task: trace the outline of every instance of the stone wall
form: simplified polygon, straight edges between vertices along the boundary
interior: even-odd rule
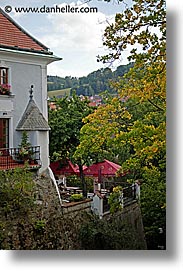
[[[53,183],[46,177],[45,180],[42,176],[42,181],[38,180],[37,185],[38,183],[39,189],[39,194],[42,198],[42,202],[43,212],[47,213],[53,212],[53,209],[57,209],[60,214],[69,225],[69,220],[76,221],[79,223],[81,223],[83,219],[82,212],[84,211],[88,213],[92,213],[91,210],[92,199],[87,199],[84,201],[78,202],[64,203],[61,209],[56,190]],[[129,205],[124,208],[115,216],[120,220],[131,226],[134,231],[138,232],[138,237],[143,249],[147,249],[146,244],[141,213],[139,203],[134,201],[133,203]],[[110,214],[108,211],[104,216],[105,219],[110,219]],[[78,225],[75,224],[78,229]]]
[[[34,198],[36,198],[33,205],[27,206],[24,212],[20,209],[6,213],[4,211],[0,211],[0,249],[5,250],[13,249],[14,250],[49,250],[73,250],[88,249],[88,245],[84,246],[80,234],[83,225],[86,231],[89,224],[93,227],[89,227],[92,231],[83,232],[89,234],[89,238],[94,236],[92,234],[96,232],[96,229],[103,232],[103,223],[105,226],[106,234],[108,234],[108,221],[104,221],[109,218],[109,224],[117,219],[119,220],[119,226],[123,220],[124,221],[138,232],[138,237],[141,244],[138,249],[146,249],[144,238],[140,209],[137,203],[134,204],[123,209],[123,211],[117,214],[115,218],[110,215],[106,215],[103,220],[97,220],[91,212],[91,200],[88,199],[83,202],[71,203],[66,204],[61,207],[56,188],[46,172],[40,176],[34,176],[35,188],[32,194]],[[132,236],[130,232],[127,241],[132,237],[136,240],[136,234]],[[113,237],[114,232],[112,226],[111,238],[109,234],[108,241]],[[98,240],[98,235],[94,237]],[[83,239],[88,240],[87,237]],[[95,220],[93,224],[92,220]]]
[[[73,202],[67,203],[62,206],[63,210],[63,214],[65,215],[68,214],[68,215],[70,214],[74,215],[73,214],[78,212],[85,211],[89,213],[91,212],[91,204],[92,200],[90,199],[86,199],[85,201],[75,202]]]
[[[119,214],[119,218],[125,221],[133,227],[136,232],[138,232],[139,241],[143,244],[143,249],[147,249],[146,243],[144,230],[143,225],[141,212],[140,207],[138,202],[134,202],[133,204],[129,205],[124,208],[123,209]]]

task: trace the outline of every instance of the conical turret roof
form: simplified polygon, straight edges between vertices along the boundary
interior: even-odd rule
[[[31,86],[30,95],[30,99],[26,108],[21,119],[20,120],[17,126],[16,130],[21,131],[46,131],[50,130],[50,128],[47,121],[46,120],[33,99],[32,92],[32,88]]]

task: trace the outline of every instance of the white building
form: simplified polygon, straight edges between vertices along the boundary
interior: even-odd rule
[[[49,166],[49,127],[47,121],[48,117],[47,104],[47,65],[55,61],[61,60],[61,58],[55,57],[49,49],[29,34],[1,9],[0,10],[0,156],[4,155],[2,148],[17,148],[21,141],[22,131],[26,130],[29,136],[29,140],[32,146],[40,146],[40,153],[41,165],[40,172]],[[31,94],[28,93],[31,89]]]

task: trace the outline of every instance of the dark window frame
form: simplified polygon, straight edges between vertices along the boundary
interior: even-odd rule
[[[10,119],[8,118],[0,118],[0,140],[1,138],[0,143],[0,147],[3,148],[8,148],[9,146],[9,123]]]
[[[9,84],[8,81],[9,80],[8,77],[8,73],[9,69],[5,67],[0,67],[0,84]]]

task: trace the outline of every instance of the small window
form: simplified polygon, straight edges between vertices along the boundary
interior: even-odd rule
[[[6,68],[0,67],[0,84],[8,84],[8,68]]]
[[[9,144],[9,119],[6,119],[0,118],[0,148],[8,148]]]
[[[2,67],[0,67],[0,95],[9,95],[10,93],[10,86],[8,82],[9,81],[8,78],[8,68]]]

